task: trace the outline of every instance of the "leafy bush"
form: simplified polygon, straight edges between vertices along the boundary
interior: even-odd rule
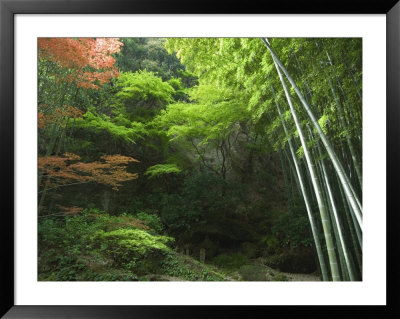
[[[98,214],[98,211],[86,210],[83,215],[67,217],[62,220],[47,218],[38,221],[38,254],[39,260],[38,264],[39,280],[47,280],[66,281],[77,280],[79,276],[86,268],[84,263],[79,260],[79,256],[89,252],[90,242],[90,238],[89,234],[93,231],[97,231],[105,227],[105,222],[103,217],[99,215],[99,219],[96,219],[96,223],[89,221],[94,218],[90,216],[93,212]]]
[[[145,222],[147,226],[159,233],[163,231],[164,227],[160,219],[160,217],[155,214],[151,214],[144,212],[140,212],[136,214],[136,217],[140,220]]]
[[[173,252],[169,252],[163,260],[162,263],[162,269],[164,273],[169,276],[178,277],[190,281],[221,281],[225,280],[224,275],[219,273],[213,269],[208,265],[206,265],[186,256],[183,256]]]
[[[175,164],[158,164],[148,168],[145,173],[145,175],[149,176],[149,178],[152,178],[160,176],[167,174],[176,173],[180,173],[181,171],[181,169]]]
[[[116,82],[116,86],[121,90],[116,95],[119,99],[124,100],[134,101],[134,102],[153,99],[159,102],[172,102],[172,95],[175,91],[169,83],[163,81],[152,72],[143,71],[139,71],[134,73],[130,72],[123,72],[122,71]]]
[[[98,248],[108,256],[112,258],[117,265],[122,266],[126,266],[129,268],[134,268],[136,261],[140,259],[165,252],[169,250],[167,243],[173,241],[172,237],[160,236],[154,236],[143,230],[137,229],[120,229],[108,232],[100,231],[94,234],[93,238],[94,246]]]
[[[156,216],[147,215],[144,213],[137,217],[127,215],[117,216],[111,216],[96,209],[86,209],[79,215],[56,219],[46,218],[39,220],[38,226],[39,244],[39,255],[38,272],[39,280],[69,281],[76,280],[136,280],[138,274],[153,266],[157,266],[156,259],[169,249],[167,244],[173,240],[169,237],[147,233],[148,227],[160,228],[161,224]],[[140,216],[148,221],[139,219]]]

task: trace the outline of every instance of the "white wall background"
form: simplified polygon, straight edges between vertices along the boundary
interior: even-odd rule
[[[142,304],[177,305],[191,304],[206,305],[287,305],[369,305],[386,303],[386,156],[386,15],[189,15],[17,15],[15,20],[16,78],[16,215],[16,261],[16,305],[138,305]],[[363,37],[363,80],[363,170],[364,194],[363,198],[364,214],[364,282],[325,283],[321,282],[104,282],[37,282],[37,191],[36,187],[37,143],[37,105],[36,100],[37,78],[36,72],[37,46],[37,37],[75,37],[184,37]]]

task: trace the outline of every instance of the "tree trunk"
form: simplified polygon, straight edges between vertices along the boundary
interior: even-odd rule
[[[361,205],[359,201],[347,175],[346,175],[342,165],[340,162],[329,141],[322,130],[310,107],[307,102],[304,98],[296,84],[290,75],[287,70],[270,46],[267,40],[262,38],[262,40],[269,51],[280,74],[279,67],[285,75],[295,91],[304,107],[311,120],[319,135],[326,149],[343,186],[346,195],[352,207],[358,222],[362,231],[362,210]]]
[[[329,215],[327,211],[322,198],[322,194],[319,183],[318,179],[313,162],[309,153],[307,143],[304,136],[300,123],[297,117],[297,113],[292,103],[290,95],[285,82],[283,78],[280,70],[274,58],[275,66],[282,85],[285,92],[286,98],[290,108],[297,130],[304,152],[307,163],[311,176],[312,182],[317,200],[320,212],[323,228],[326,243],[327,247],[332,277],[333,281],[340,281],[340,276],[333,242],[331,232],[332,229]]]

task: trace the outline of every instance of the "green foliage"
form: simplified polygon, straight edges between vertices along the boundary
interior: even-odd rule
[[[327,133],[327,129],[330,119],[329,121],[329,116],[328,116],[325,114],[319,118],[318,121],[318,122],[320,126],[324,132],[326,135]]]
[[[97,90],[77,88],[74,81],[58,81],[74,77],[74,69],[60,68],[54,63],[45,59],[38,60],[38,106],[42,122],[39,129],[38,150],[40,156],[58,155],[67,152],[78,154],[84,162],[90,162],[105,154],[122,154],[139,159],[138,167],[139,179],[127,183],[119,192],[107,192],[97,183],[60,187],[44,176],[37,197],[44,198],[39,223],[39,280],[151,280],[153,275],[178,277],[185,280],[224,280],[210,265],[203,265],[170,250],[172,239],[164,235],[175,236],[180,246],[187,243],[206,248],[208,261],[218,251],[239,251],[251,258],[264,254],[276,266],[295,264],[300,255],[290,254],[299,249],[309,250],[312,243],[306,211],[302,201],[297,201],[295,170],[285,159],[279,164],[276,152],[286,149],[290,137],[300,160],[300,171],[306,173],[304,154],[283,89],[270,54],[260,38],[124,38],[121,52],[115,55],[120,75]],[[293,78],[314,112],[322,129],[340,157],[353,183],[355,169],[347,145],[349,139],[353,142],[361,163],[362,119],[362,39],[336,38],[270,38],[271,45]],[[228,271],[240,269],[245,280],[265,280],[265,268],[248,267],[246,257],[239,254],[224,254],[216,257],[212,262]],[[57,204],[68,206],[104,207],[107,213],[92,209],[75,216],[57,216]],[[288,86],[302,127],[314,129],[293,88]],[[316,137],[305,135],[314,162],[326,157],[329,177],[334,173],[325,149],[321,149],[322,157],[316,156]],[[71,105],[84,114],[68,119],[64,114],[58,119],[55,111]],[[275,102],[281,106],[289,137],[285,136]],[[336,182],[331,189],[338,191]]]
[[[297,149],[296,154],[299,159],[302,159],[304,156],[304,150],[303,146],[301,146]]]
[[[40,220],[38,225],[39,243],[39,280],[54,280],[58,281],[69,280],[134,280],[136,275],[144,272],[152,267],[157,266],[157,260],[170,250],[168,244],[173,242],[173,238],[149,233],[145,228],[147,220],[155,228],[162,228],[156,217],[152,218],[143,214],[138,214],[137,219],[127,215],[119,216],[111,216],[95,209],[86,209],[81,215],[66,217],[64,221],[47,218]],[[141,223],[140,216],[145,218]],[[150,260],[150,265],[145,264]]]
[[[160,217],[168,232],[174,235],[180,235],[185,232],[191,230],[195,227],[204,224],[206,219],[210,216],[220,216],[226,213],[235,214],[238,209],[239,204],[243,201],[246,196],[246,188],[234,182],[228,183],[212,172],[196,172],[194,171],[186,175],[180,182],[180,187],[170,194],[160,188],[153,189],[151,194],[147,196],[145,205],[152,208],[158,212]]]
[[[210,172],[202,172],[204,173],[195,172],[187,177],[184,181],[182,192],[183,197],[187,202],[192,204],[192,209],[206,213],[217,213],[224,206],[222,194],[227,184],[218,176]],[[228,200],[232,202],[233,197]]]
[[[274,280],[277,281],[288,281],[288,277],[283,274],[276,274],[278,275],[274,276]]]
[[[167,82],[176,92],[184,90],[183,89],[183,87],[181,78],[172,78],[167,81]]]
[[[162,194],[160,200],[158,204],[160,215],[169,232],[175,235],[190,229],[201,221],[201,211],[188,199],[178,194]]]
[[[212,259],[212,263],[221,268],[231,271],[237,270],[248,262],[248,258],[245,256],[241,254],[235,253],[231,253],[233,254],[221,254]]]
[[[279,252],[279,250],[281,246],[279,241],[277,237],[271,234],[266,234],[268,235],[263,236],[259,243],[263,248],[266,254],[271,255]]]
[[[203,264],[189,257],[180,255],[173,252],[170,252],[163,261],[162,264],[163,273],[170,276],[181,278],[185,280],[194,281],[222,281],[226,280],[224,275],[213,269],[211,266]]]
[[[166,244],[174,240],[170,237],[152,235],[143,230],[137,229],[118,229],[110,232],[98,231],[93,236],[93,245],[114,261],[115,266],[133,270],[135,270],[137,266],[137,262],[146,258],[150,259],[159,257],[169,251],[169,248]]]
[[[122,38],[121,40],[124,45],[120,53],[116,57],[118,67],[124,72],[135,72],[141,70],[145,70],[155,73],[165,81],[172,78],[181,77],[185,79],[185,82],[190,80],[190,75],[183,75],[185,68],[175,56],[169,54],[164,47],[165,39],[161,38]]]
[[[296,152],[298,159],[300,159],[304,158],[304,149],[302,145],[301,145]],[[307,146],[309,149],[309,150],[317,146],[316,145],[317,140],[315,139],[313,139],[306,142]]]
[[[276,254],[274,255],[268,256],[265,260],[265,264],[270,267],[275,269],[279,269],[281,265],[285,262],[285,258],[284,254]]]
[[[241,124],[248,118],[248,112],[247,107],[242,101],[241,96],[219,87],[203,85],[200,85],[190,90],[192,103],[176,103],[170,104],[154,119],[154,125],[162,131],[165,131],[171,145],[176,148],[180,148],[184,147],[196,156],[193,161],[198,163],[202,166],[213,170],[222,176],[226,176],[226,171],[230,169],[228,163],[231,159],[231,155],[227,149]],[[209,157],[218,157],[217,161]],[[211,152],[216,152],[211,156]]]
[[[106,115],[97,115],[91,111],[87,111],[82,119],[77,119],[75,123],[76,126],[88,129],[96,133],[96,132],[107,131],[112,137],[123,140],[127,142],[133,142],[138,139],[143,137],[148,134],[148,132],[143,124],[138,122],[131,122],[126,119],[122,120],[120,115],[112,119]]]
[[[305,208],[301,205],[302,206],[294,206],[286,213],[278,215],[274,221],[274,224],[271,229],[272,233],[279,241],[282,247],[289,247],[294,248],[300,246],[305,247],[309,247],[313,245],[313,240],[311,236],[309,222]]]
[[[165,174],[178,173],[182,172],[181,169],[174,164],[158,164],[148,168],[145,173],[145,175],[149,176],[149,178],[152,178],[164,175]]]
[[[173,99],[176,101],[186,101],[188,100],[187,89],[186,89],[183,87],[182,78],[172,78],[168,80],[167,83],[171,85],[171,86],[175,91],[175,93],[173,95]]]
[[[140,212],[134,215],[140,220],[144,221],[148,227],[149,226],[152,229],[156,231],[157,233],[161,233],[164,229],[164,225],[163,225],[159,216],[153,213],[154,214],[150,214],[145,212]]]
[[[116,87],[120,89],[115,96],[122,100],[131,103],[137,103],[141,101],[147,101],[160,104],[172,102],[172,96],[176,90],[168,83],[163,81],[152,72],[143,71],[139,71],[135,73],[127,72],[122,72],[116,83]]]

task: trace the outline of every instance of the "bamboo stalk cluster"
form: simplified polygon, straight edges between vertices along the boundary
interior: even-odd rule
[[[362,206],[360,198],[362,187],[361,163],[351,134],[345,134],[347,146],[342,144],[340,150],[334,148],[329,138],[317,120],[316,113],[309,100],[313,96],[306,80],[305,84],[308,97],[302,91],[271,46],[268,38],[260,38],[271,55],[289,107],[291,116],[294,121],[300,144],[303,150],[305,159],[304,166],[299,160],[295,153],[296,141],[290,134],[283,112],[273,86],[271,88],[290,152],[290,156],[286,157],[291,168],[294,164],[295,170],[291,170],[295,178],[299,193],[302,195],[306,207],[323,280],[348,281],[362,280]],[[349,130],[341,100],[348,104],[342,85],[336,74],[330,75],[324,70],[339,116],[339,124],[342,131]],[[320,219],[323,231],[323,239],[319,238],[316,222],[316,217],[310,198],[316,200]],[[308,118],[305,125],[300,118],[298,110]],[[330,55],[326,52],[331,70],[335,70]],[[288,81],[294,92],[294,97],[287,86]],[[351,110],[347,108],[347,114],[351,115]],[[314,142],[314,147],[310,147],[310,142]],[[339,87],[339,94],[335,91]],[[310,183],[313,187],[307,187]],[[357,92],[360,99],[361,94]]]

